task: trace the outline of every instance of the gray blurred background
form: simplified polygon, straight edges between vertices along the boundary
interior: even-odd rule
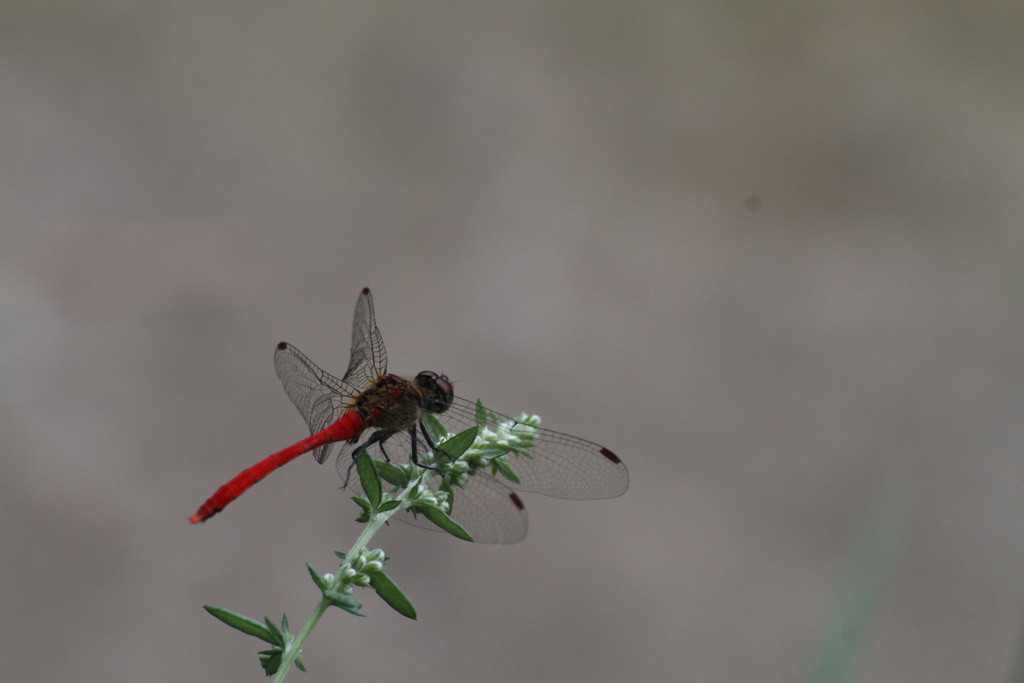
[[[546,426],[597,440],[623,456],[633,478],[629,493],[617,500],[574,502],[526,496],[532,531],[515,547],[476,546],[396,523],[373,541],[393,557],[388,569],[420,611],[411,623],[365,593],[367,620],[329,611],[304,650],[310,673],[292,672],[288,680],[557,681],[797,681],[812,678],[837,620],[860,532],[878,500],[901,511],[882,525],[897,539],[861,606],[869,615],[841,635],[855,650],[852,681],[1005,681],[1014,667],[1024,603],[1024,363],[1021,358],[1024,239],[1024,12],[1018,3],[458,3],[44,2],[0,3],[0,590],[4,681],[262,681],[257,641],[221,625],[200,608],[210,602],[259,618],[287,613],[297,631],[318,597],[302,563],[327,571],[360,530],[333,467],[303,456],[201,527],[186,522],[201,502],[238,470],[308,434],[273,373],[272,349],[285,339],[337,375],[346,368],[352,311],[360,288],[371,286],[393,372],[446,371],[462,395],[508,413],[539,412]]]

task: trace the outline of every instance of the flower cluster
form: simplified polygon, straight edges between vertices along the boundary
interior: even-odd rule
[[[514,420],[499,420],[478,402],[477,426],[472,443],[453,460],[446,462],[442,459],[436,459],[437,468],[451,486],[465,487],[470,476],[489,468],[492,475],[501,475],[512,482],[521,483],[508,462],[509,455],[530,457],[540,420],[539,416],[522,414]],[[430,415],[424,420],[432,437],[440,450],[447,451],[446,444],[460,436],[449,432],[439,420]],[[488,421],[496,423],[494,429],[488,426]]]

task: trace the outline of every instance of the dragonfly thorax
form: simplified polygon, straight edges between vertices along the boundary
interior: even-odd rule
[[[414,425],[424,412],[441,413],[449,408],[453,400],[452,387],[445,376],[430,372],[422,372],[411,382],[401,377],[389,374],[379,377],[373,385],[358,396],[352,408],[363,416],[365,424],[374,428],[391,431],[402,431]]]

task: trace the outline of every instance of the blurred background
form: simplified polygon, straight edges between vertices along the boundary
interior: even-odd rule
[[[9,0],[0,4],[0,631],[5,681],[261,681],[257,641],[220,624],[200,608],[206,603],[302,625],[318,598],[303,562],[327,572],[360,531],[333,467],[303,456],[201,527],[186,518],[231,475],[309,433],[274,376],[272,349],[286,339],[336,375],[346,369],[353,307],[361,287],[371,286],[392,372],[446,371],[462,395],[507,413],[538,412],[546,426],[597,441],[616,451],[630,468],[632,488],[618,500],[574,502],[525,495],[532,530],[518,546],[477,546],[396,523],[373,540],[393,557],[388,570],[420,611],[415,623],[364,593],[366,620],[329,611],[305,648],[308,675],[293,671],[288,680],[561,681],[819,681],[829,667],[856,681],[1006,681],[1013,671],[1024,606],[1024,365],[1021,355],[1024,242],[1024,11],[1017,3],[442,3],[62,2]]]

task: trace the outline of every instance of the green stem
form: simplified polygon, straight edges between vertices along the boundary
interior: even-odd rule
[[[281,683],[301,651],[304,643],[320,619],[331,603],[326,597],[322,597],[303,628],[287,647],[273,683]],[[342,570],[348,563],[351,558],[356,556],[366,547],[370,540],[385,522],[396,512],[402,508],[397,508],[394,510],[373,514],[366,527],[346,555],[346,560],[339,569],[330,587],[331,590],[337,590],[342,584]]]

